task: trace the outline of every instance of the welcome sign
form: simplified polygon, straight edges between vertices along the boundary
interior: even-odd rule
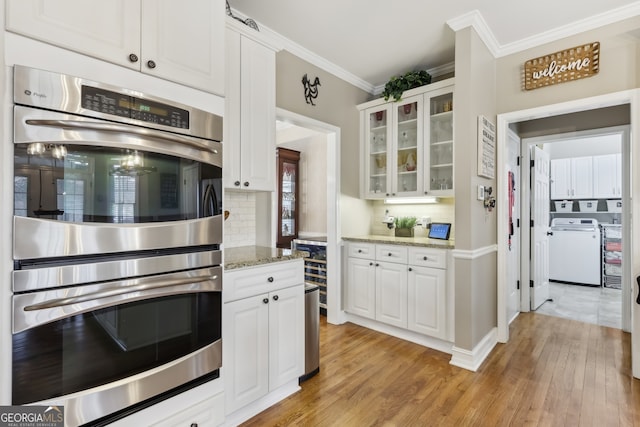
[[[524,86],[526,90],[530,90],[575,80],[592,76],[598,73],[599,67],[600,46],[599,42],[594,42],[554,53],[526,61],[524,69]]]

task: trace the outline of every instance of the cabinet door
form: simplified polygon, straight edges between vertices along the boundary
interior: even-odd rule
[[[550,191],[550,199],[559,200],[571,198],[571,163],[570,159],[556,159],[551,160],[550,181],[551,179]]]
[[[417,196],[422,194],[424,164],[423,147],[422,141],[423,129],[423,95],[419,95],[411,97],[403,98],[400,102],[394,103],[393,118],[394,125],[392,138],[395,160],[391,166],[392,188],[392,196]]]
[[[347,312],[371,319],[375,319],[375,299],[376,295],[375,276],[375,262],[370,260],[355,258],[348,258],[347,275],[348,279],[347,288]]]
[[[135,69],[140,69],[139,59],[135,62],[130,61],[130,54],[140,57],[141,21],[141,7],[139,1],[123,0],[6,0],[6,28],[10,31],[123,66]]]
[[[578,199],[593,198],[593,177],[592,156],[587,157],[571,158],[572,197],[573,198]]]
[[[304,350],[305,346],[304,337],[304,285],[301,285],[275,291],[269,294],[269,389],[272,391],[292,380],[296,379],[304,374]]]
[[[275,191],[275,123],[276,119],[275,110],[275,52],[265,46],[246,37],[242,36],[240,57],[241,69],[240,117],[241,159],[241,187],[250,190]]]
[[[447,339],[446,332],[446,270],[422,267],[410,266],[408,274],[408,329],[420,333],[442,339]]]
[[[225,381],[226,413],[230,413],[267,394],[269,390],[269,363],[268,359],[269,351],[269,294],[264,294],[223,304],[223,369]]]
[[[390,177],[393,159],[392,140],[392,113],[391,104],[384,104],[379,106],[370,108],[364,111],[361,116],[361,132],[363,136],[362,144],[364,153],[363,162],[364,176],[362,184],[363,192],[363,198],[372,199],[378,199],[391,196],[392,190],[392,178]]]
[[[142,0],[142,46],[140,67],[143,72],[206,91],[224,96],[224,54],[225,6],[223,0],[190,0],[187,8],[183,3],[172,0]]]
[[[620,197],[620,177],[621,173],[618,167],[620,155],[615,154],[595,156],[592,158],[593,164],[593,198],[613,198]]]
[[[424,194],[446,196],[453,195],[453,170],[454,148],[453,119],[453,86],[425,94],[425,163],[429,166],[425,169],[424,180]]]
[[[376,320],[395,326],[403,328],[407,328],[407,268],[406,264],[398,264],[386,262],[378,262],[376,268]]]

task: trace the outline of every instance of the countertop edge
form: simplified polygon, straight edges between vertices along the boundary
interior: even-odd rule
[[[438,249],[449,250],[455,249],[454,243],[447,241],[439,241],[432,239],[420,237],[416,238],[387,236],[369,235],[368,236],[346,237],[342,237],[342,240],[347,241],[359,242],[366,243],[387,244],[408,246],[432,248]]]
[[[269,264],[273,263],[289,261],[304,258],[309,256],[309,252],[286,249],[257,246],[244,246],[240,247],[224,249],[224,260],[223,264],[225,272],[226,271]]]

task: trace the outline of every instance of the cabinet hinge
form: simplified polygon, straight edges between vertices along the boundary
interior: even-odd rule
[[[520,166],[520,161],[521,157],[519,156],[517,156],[516,161],[516,165],[519,166]]]
[[[516,286],[517,284],[517,290],[520,290],[520,280],[517,280]]]
[[[530,227],[533,228],[534,226],[534,221],[532,220],[530,220]]]
[[[516,220],[516,227],[519,228],[520,228],[520,220],[518,217]]]
[[[534,162],[535,164],[534,160],[530,160],[530,167],[533,168],[534,166]]]
[[[533,288],[534,286],[534,281],[532,280],[530,280],[530,288]]]

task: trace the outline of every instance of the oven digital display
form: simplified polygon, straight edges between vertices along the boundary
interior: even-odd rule
[[[166,104],[148,100],[142,100],[138,98],[111,91],[90,86],[82,85],[82,107],[86,109],[116,116],[129,118],[146,122],[160,124],[166,126],[185,129],[189,129],[189,111]]]

